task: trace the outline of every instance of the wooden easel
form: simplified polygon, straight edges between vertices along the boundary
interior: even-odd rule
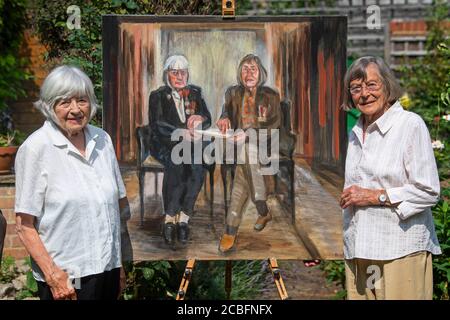
[[[286,290],[276,258],[269,258],[268,260],[269,264],[275,284],[277,288],[279,296],[281,300],[285,300],[289,297]],[[181,282],[176,299],[177,300],[184,300],[193,271],[195,259],[190,259],[187,263]],[[225,288],[227,299],[230,299],[231,294],[232,282],[232,261],[227,259],[225,269]]]
[[[278,291],[281,300],[285,300],[289,298],[283,281],[279,267],[275,258],[269,258],[268,260],[272,275]],[[193,271],[195,263],[195,259],[189,259],[186,266],[177,295],[176,300],[184,300]],[[222,19],[235,19],[235,0],[222,0]],[[232,282],[232,261],[227,259],[225,269],[225,288],[227,299],[230,299],[231,294]]]
[[[195,259],[189,259],[186,266],[179,289],[177,295],[176,300],[184,300],[192,274],[195,262]]]

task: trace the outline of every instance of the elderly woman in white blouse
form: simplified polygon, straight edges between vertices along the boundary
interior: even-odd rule
[[[41,88],[40,100],[34,104],[47,117],[44,125],[30,136],[21,146],[17,154],[15,165],[16,175],[16,200],[15,205],[17,233],[31,256],[33,274],[38,284],[38,292],[41,299],[117,299],[124,284],[124,274],[121,259],[121,213],[125,221],[129,208],[124,187],[112,143],[108,134],[101,129],[87,124],[96,113],[97,105],[91,80],[79,68],[68,66],[61,66],[54,69],[45,80]]]
[[[345,171],[345,184],[341,199],[344,217],[344,250],[348,299],[432,299],[433,282],[432,277],[432,255],[441,253],[434,226],[431,208],[438,200],[440,189],[439,179],[429,133],[423,120],[417,114],[404,110],[398,100],[401,94],[401,89],[392,73],[383,60],[377,57],[362,57],[355,61],[347,71],[344,81],[345,88],[343,108],[347,109],[356,108],[363,114],[349,135],[349,140]]]

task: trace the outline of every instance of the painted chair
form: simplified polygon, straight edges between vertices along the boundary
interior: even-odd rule
[[[155,177],[155,196],[157,196],[158,184],[158,174],[164,172],[164,165],[151,155],[150,149],[151,143],[150,136],[151,138],[151,129],[149,125],[136,128],[136,135],[138,151],[137,162],[137,168],[139,180],[140,211],[140,225],[143,226],[144,222],[144,210],[145,206],[144,199],[145,192],[144,188],[145,184],[145,174],[148,172],[153,173]],[[209,165],[207,171],[209,172],[210,194],[210,214],[213,215],[214,191],[214,173],[215,165]],[[206,193],[206,178],[204,188]],[[163,211],[164,209],[164,202],[163,205]]]

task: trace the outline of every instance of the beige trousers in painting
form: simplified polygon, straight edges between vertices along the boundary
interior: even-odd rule
[[[249,154],[252,149],[248,148],[248,144],[246,144],[245,153],[245,164],[237,164],[235,174],[231,196],[231,201],[226,220],[226,225],[233,227],[239,227],[246,204],[249,199],[253,202],[260,200],[266,201],[267,199],[264,177],[261,173],[259,163],[253,164],[249,163]]]

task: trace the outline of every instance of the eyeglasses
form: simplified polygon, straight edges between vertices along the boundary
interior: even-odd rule
[[[364,85],[369,92],[373,92],[379,90],[381,87],[381,83],[379,83],[374,81],[366,84],[367,83],[362,83],[362,85],[356,85],[349,87],[349,90],[352,95],[359,95],[362,91]]]
[[[67,109],[71,108],[72,106],[72,100],[75,100],[76,103],[74,104],[81,108],[89,106],[89,101],[87,98],[81,97],[83,98],[77,98],[63,99],[59,102],[56,105],[56,107]]]
[[[244,73],[248,73],[253,75],[257,73],[260,70],[256,67],[249,67],[245,66],[242,68],[242,72]]]
[[[167,71],[173,76],[180,76],[178,75],[185,76],[187,74],[187,70],[183,69],[179,70],[171,70]]]

